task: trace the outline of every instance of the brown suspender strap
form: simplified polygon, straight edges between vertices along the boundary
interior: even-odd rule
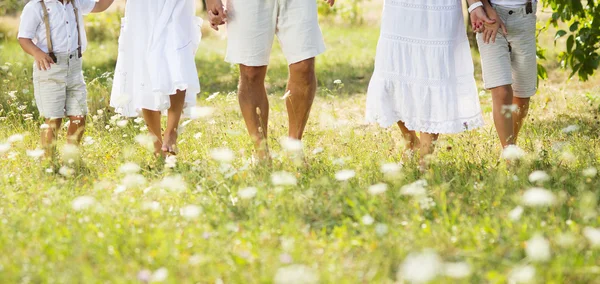
[[[45,25],[48,49],[48,53],[49,55],[53,60],[54,62],[58,61],[54,53],[53,48],[51,37],[51,30],[49,20],[49,16],[46,4],[45,4],[44,0],[41,0],[40,2],[43,9],[43,16],[44,14],[43,20]]]
[[[77,28],[78,36],[78,55],[80,59],[82,56],[82,44],[80,28],[79,17],[79,13],[78,9],[75,4],[76,0],[71,0],[71,3],[74,9],[74,13],[75,15]]]

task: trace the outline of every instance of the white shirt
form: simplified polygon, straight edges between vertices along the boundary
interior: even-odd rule
[[[44,0],[49,14],[49,22],[51,30],[51,36],[54,53],[70,53],[76,51],[78,47],[78,37],[77,24],[73,7],[71,3],[65,5],[57,0]],[[40,0],[32,0],[26,4],[21,15],[21,20],[18,34],[18,38],[25,38],[32,39],[34,43],[44,52],[48,52],[48,48],[46,34],[46,28],[44,22],[44,13]],[[96,0],[73,0],[78,9],[80,26],[82,51],[86,50],[87,40],[82,16],[89,13],[95,8]]]
[[[526,0],[490,0],[491,4],[500,6],[512,8],[516,8],[524,6],[528,1]],[[533,3],[537,2],[537,0],[532,0]]]

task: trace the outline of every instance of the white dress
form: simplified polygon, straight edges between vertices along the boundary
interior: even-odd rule
[[[483,126],[483,122],[474,75],[474,68],[464,20],[461,0],[385,0],[382,21],[380,38],[378,43],[374,74],[369,85],[367,97],[366,118],[368,122],[376,122],[385,128],[402,121],[409,130],[440,134],[455,133]]]
[[[185,109],[196,105],[196,95],[201,91],[194,57],[201,38],[201,19],[195,16],[195,0],[127,0],[125,15],[122,21],[117,64],[115,72],[110,105],[115,108],[116,112],[128,117],[138,116],[142,109],[165,111],[170,107],[170,100],[169,95],[175,94],[177,90],[187,90],[185,101]]]

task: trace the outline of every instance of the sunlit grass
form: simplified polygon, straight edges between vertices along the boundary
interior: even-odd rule
[[[303,145],[307,164],[279,144],[288,129],[283,94],[287,72],[281,52],[276,48],[267,82],[271,105],[270,144],[275,155],[272,170],[252,164],[252,149],[236,101],[236,69],[222,61],[225,43],[215,35],[205,39],[196,58],[203,90],[198,103],[215,111],[211,116],[187,122],[179,144],[180,153],[173,169],[155,161],[137,136],[146,133],[139,121],[129,121],[126,125],[107,108],[116,54],[117,42],[92,42],[86,55],[84,67],[90,93],[90,116],[85,141],[81,149],[82,165],[62,161],[59,166],[75,169],[73,176],[46,171],[54,165],[28,156],[27,151],[38,148],[40,121],[35,110],[30,75],[31,59],[23,53],[13,39],[0,42],[0,151],[0,178],[0,279],[5,283],[24,282],[129,282],[159,280],[175,283],[262,283],[318,280],[322,283],[391,283],[401,278],[414,279],[420,275],[435,277],[439,271],[424,268],[445,266],[456,274],[468,272],[464,279],[452,280],[451,275],[438,275],[437,282],[501,283],[528,276],[531,268],[535,269],[534,282],[592,283],[600,277],[598,238],[592,228],[599,228],[598,203],[600,184],[592,168],[598,166],[600,147],[598,140],[598,106],[588,101],[587,93],[597,97],[600,86],[566,80],[564,71],[551,70],[551,79],[541,84],[519,142],[527,155],[509,167],[499,161],[501,152],[490,118],[490,95],[482,92],[481,99],[487,124],[483,129],[440,139],[430,170],[420,174],[414,161],[405,161],[397,172],[393,165],[402,161],[402,143],[398,129],[384,129],[363,124],[364,94],[370,76],[378,32],[377,26],[346,27],[329,24],[322,26],[330,50],[318,59],[319,91]],[[235,154],[232,162],[218,162],[228,160],[213,149],[230,149]],[[548,178],[538,176],[530,181],[530,174],[537,170],[547,172]],[[553,202],[548,202],[547,191],[525,191],[534,187],[547,188]],[[546,205],[539,207],[528,206],[530,197]],[[546,259],[547,239],[551,256]]]

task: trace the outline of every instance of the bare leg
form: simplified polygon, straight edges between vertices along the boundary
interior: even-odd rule
[[[530,98],[523,98],[513,97],[513,104],[517,105],[517,111],[513,113],[514,142],[516,145],[521,128],[523,125],[524,121],[528,114],[530,102]]]
[[[405,147],[405,152],[411,151],[415,151],[418,146],[420,145],[420,141],[415,131],[412,131],[408,129],[402,121],[398,121],[397,123],[402,132],[403,137],[406,142]]]
[[[433,154],[435,147],[435,143],[438,139],[439,138],[439,134],[421,133],[420,136],[420,165],[423,170],[427,165],[427,161],[426,161],[429,155]]]
[[[154,143],[155,155],[161,155],[162,140],[161,125],[161,112],[144,109],[143,108],[142,113],[147,126],[150,133],[155,138]]]
[[[240,80],[238,90],[238,97],[241,110],[243,116],[249,133],[255,145],[260,159],[268,159],[268,148],[267,144],[269,111],[269,104],[264,83],[267,70],[267,66],[252,67],[250,66],[240,65]]]
[[[170,101],[171,105],[168,110],[167,125],[164,135],[163,143],[161,150],[166,153],[173,155],[177,153],[176,144],[178,135],[177,131],[182,114],[185,102],[186,95],[186,91],[177,90],[176,94],[170,96]]]
[[[290,96],[286,101],[286,106],[288,111],[289,121],[289,137],[300,140],[302,138],[310,113],[316,92],[317,84],[317,80],[315,72],[315,58],[311,58],[291,65],[290,64],[289,69],[288,91],[290,92]]]
[[[41,132],[41,144],[46,153],[46,157],[52,158],[54,154],[55,145],[56,137],[57,139],[57,134],[60,129],[62,122],[61,117],[56,119],[46,119],[45,123],[49,126],[49,127]]]
[[[85,129],[86,117],[84,116],[69,116],[70,123],[67,132],[67,142],[70,144],[76,144],[78,145],[80,143],[84,133]]]
[[[513,91],[511,85],[506,85],[491,89],[493,104],[493,116],[496,129],[503,148],[514,143],[515,139],[512,114],[507,108],[513,104]]]

